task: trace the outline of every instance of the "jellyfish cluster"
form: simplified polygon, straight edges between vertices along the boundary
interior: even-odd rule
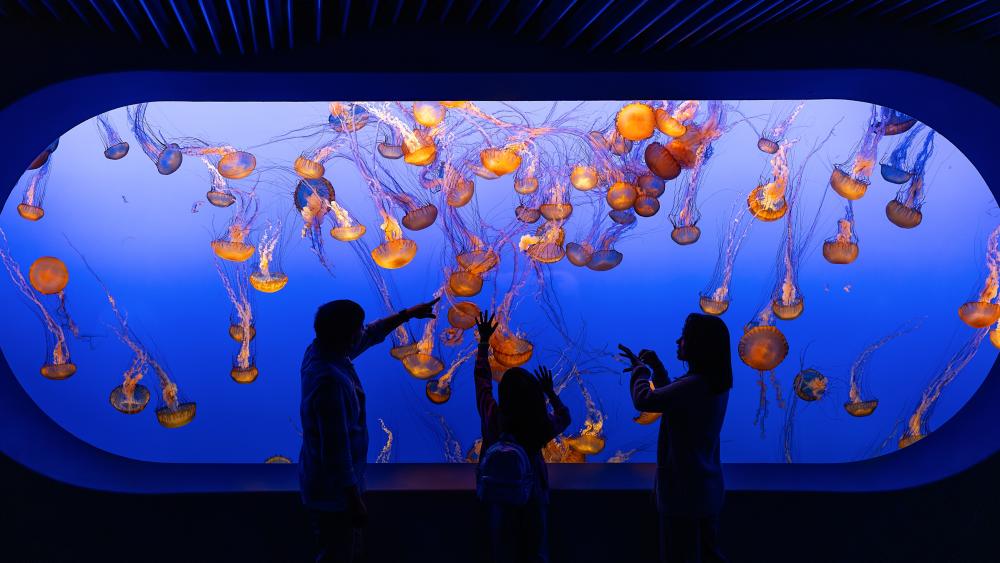
[[[258,305],[284,303],[298,281],[283,259],[292,244],[302,247],[330,285],[312,290],[317,300],[337,293],[343,253],[354,261],[381,309],[368,315],[391,314],[405,305],[397,280],[404,272],[420,270],[438,299],[435,317],[402,325],[389,336],[392,363],[424,392],[419,399],[449,463],[477,460],[478,444],[462,442],[444,414],[457,382],[470,383],[477,341],[476,318],[482,310],[494,310],[499,327],[489,342],[489,362],[497,382],[509,368],[547,361],[557,374],[557,391],[580,405],[573,428],[547,445],[544,458],[553,462],[583,462],[602,455],[610,462],[626,462],[643,447],[615,441],[608,429],[623,423],[610,413],[595,381],[619,370],[610,346],[593,346],[563,313],[557,286],[567,277],[599,284],[629,259],[629,239],[694,255],[708,252],[715,264],[701,290],[682,297],[708,315],[726,316],[734,299],[760,297],[737,337],[735,352],[747,369],[737,375],[737,389],[750,382],[755,424],[763,437],[768,415],[776,408],[785,414],[780,446],[783,461],[795,461],[795,417],[811,404],[828,404],[843,380],[845,424],[863,424],[880,404],[866,383],[881,374],[867,372],[873,354],[921,325],[910,320],[864,347],[848,369],[809,367],[803,359],[783,388],[779,376],[790,350],[807,342],[788,327],[812,311],[800,278],[807,260],[819,253],[819,267],[842,273],[864,262],[857,224],[874,191],[886,194],[885,218],[900,239],[921,226],[934,164],[935,131],[890,107],[871,106],[864,123],[841,123],[816,135],[803,124],[810,101],[776,104],[768,115],[746,115],[739,103],[714,100],[626,100],[597,115],[580,110],[583,104],[559,103],[536,107],[468,101],[333,101],[300,124],[276,126],[273,136],[259,143],[186,135],[167,126],[172,120],[147,103],[128,107],[120,130],[112,113],[97,115],[94,154],[111,166],[138,158],[151,177],[167,184],[190,172],[201,178],[191,211],[212,220],[196,251],[215,266],[217,300],[229,311],[215,326],[227,335],[231,364],[214,369],[244,388],[279,375],[258,368],[258,355],[272,353],[262,345],[279,330],[259,326]],[[157,421],[165,428],[185,427],[195,419],[196,403],[182,394],[163,357],[147,346],[109,289],[93,271],[114,319],[108,326],[127,361],[109,402],[121,414],[138,415],[155,396]],[[80,332],[67,307],[68,267],[59,257],[34,257],[26,278],[1,232],[0,258],[14,286],[43,322],[47,350],[40,375],[55,380],[69,379],[77,371],[69,352]],[[985,276],[978,291],[959,307],[959,318],[975,331],[969,341],[927,385],[898,439],[901,448],[925,437],[937,398],[972,358],[985,336],[1000,349],[1000,226],[987,240]],[[724,193],[728,212],[710,217],[719,230],[718,247],[705,250],[702,193],[726,172],[728,156],[717,141],[745,127],[755,139],[744,148],[756,164]],[[57,220],[45,214],[45,193],[54,165],[58,139],[30,163],[19,183],[18,215],[40,229]],[[644,297],[625,285],[607,288],[607,299],[616,299],[622,318],[644,306]],[[540,313],[558,344],[558,360],[524,319]],[[375,461],[390,462],[399,436],[379,417],[384,443]],[[768,279],[737,287],[734,271],[762,265]],[[768,236],[774,261],[736,257]],[[846,154],[832,154],[824,149],[834,136],[858,139]],[[829,178],[809,177],[806,165],[818,161],[833,163]],[[661,419],[659,414],[639,412],[623,424],[645,427]],[[482,194],[504,191],[508,194],[501,207],[484,205]],[[283,463],[289,458],[274,455],[266,463]]]

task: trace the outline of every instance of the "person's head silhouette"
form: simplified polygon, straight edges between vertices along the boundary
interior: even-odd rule
[[[316,336],[316,341],[322,353],[336,356],[348,354],[357,344],[361,337],[365,318],[365,313],[362,307],[354,301],[348,300],[334,300],[319,307],[314,318],[314,328]]]
[[[707,378],[713,391],[719,393],[731,388],[733,383],[730,344],[730,336],[727,326],[721,318],[715,316],[693,313],[687,317],[681,336],[677,341],[677,359],[687,362],[691,372]]]
[[[548,416],[544,394],[541,386],[533,375],[523,368],[517,367],[506,370],[498,386],[498,395],[501,414],[501,425],[504,431],[509,433],[526,448],[534,449],[543,447],[549,438],[543,431],[548,427]]]

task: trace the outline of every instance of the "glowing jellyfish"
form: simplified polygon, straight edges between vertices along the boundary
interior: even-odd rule
[[[403,366],[410,375],[418,379],[429,379],[439,374],[444,368],[442,361],[433,355],[434,335],[437,318],[431,317],[425,323],[423,334],[412,353],[402,357]],[[435,297],[440,297],[442,291],[435,292]],[[441,305],[435,304],[435,311]]]
[[[584,463],[586,460],[586,455],[569,446],[569,438],[561,435],[547,443],[542,450],[543,458],[546,463]]]
[[[39,221],[44,215],[43,202],[48,181],[49,172],[51,168],[52,160],[50,157],[45,163],[35,170],[26,172],[22,177],[25,182],[25,186],[22,197],[22,201],[17,207],[18,214],[23,218],[30,221]]]
[[[361,104],[337,102],[331,102],[329,105],[329,112],[328,123],[333,130],[339,133],[352,133],[358,131],[367,125],[371,117],[367,110]]]
[[[121,138],[111,121],[109,114],[103,113],[96,117],[96,122],[98,131],[103,143],[104,149],[103,153],[106,158],[110,160],[118,160],[126,156],[129,150],[129,144]]]
[[[202,161],[208,169],[211,180],[211,185],[210,189],[206,194],[206,200],[212,205],[216,207],[223,208],[229,207],[237,201],[235,196],[232,193],[225,178],[221,175],[216,167],[206,157],[202,157]]]
[[[541,214],[549,221],[564,221],[572,215],[573,209],[573,205],[569,200],[569,196],[564,185],[558,181],[554,181],[550,191],[546,203],[541,204],[539,208]]]
[[[248,288],[249,277],[247,268],[241,266],[233,268],[230,272],[225,272],[220,264],[216,262],[216,267],[227,295],[233,307],[234,322],[230,324],[230,334],[240,345],[239,351],[234,359],[230,374],[232,379],[238,383],[246,384],[255,381],[259,373],[253,356],[252,343],[256,335],[255,320],[251,298]]]
[[[379,417],[378,421],[381,429],[386,436],[385,441],[376,459],[376,463],[389,463],[391,460],[392,450],[394,442],[394,437],[393,433],[385,423],[383,419]]]
[[[518,194],[527,195],[534,193],[538,190],[539,184],[537,177],[529,176],[521,177],[515,176],[514,185],[514,189]]]
[[[928,424],[938,400],[946,388],[971,361],[975,356],[986,334],[987,330],[977,330],[970,338],[948,361],[944,368],[933,377],[921,394],[920,400],[910,416],[898,442],[898,447],[901,449],[909,446],[925,437],[930,431]]]
[[[452,392],[452,381],[455,373],[461,365],[474,356],[475,350],[467,350],[466,352],[458,356],[440,377],[427,381],[425,388],[425,394],[430,401],[435,404],[442,404],[446,402],[451,398]]]
[[[606,444],[606,439],[603,432],[605,418],[585,384],[579,372],[575,372],[575,376],[579,384],[586,408],[586,416],[583,427],[577,434],[566,439],[567,445],[578,453],[585,455],[592,455],[599,454],[604,448]]]
[[[765,153],[772,154],[777,153],[788,129],[795,120],[804,106],[804,102],[800,102],[788,113],[784,115],[780,112],[776,111],[772,112],[767,124],[761,133],[757,143],[758,149]]]
[[[606,195],[606,199],[610,207],[614,210],[625,210],[631,208],[635,204],[637,197],[637,191],[635,185],[625,182],[617,182],[608,189]]]
[[[473,179],[464,177],[457,171],[448,166],[448,171],[446,172],[445,189],[446,204],[456,208],[465,206],[471,201],[475,193],[475,185]]]
[[[983,288],[975,300],[964,303],[958,310],[959,316],[965,323],[974,328],[985,328],[1000,320],[1000,304],[996,303],[1000,286],[1000,236],[1000,225],[991,232],[988,239],[986,260],[987,274]]]
[[[427,127],[434,127],[440,124],[444,119],[446,115],[446,107],[437,102],[418,101],[413,103],[413,112],[414,120],[421,125]]]
[[[500,148],[491,147],[483,149],[480,153],[480,158],[483,166],[498,177],[515,172],[521,164],[522,159],[519,153],[523,149],[523,145],[515,144]]]
[[[334,186],[325,178],[321,177],[317,179],[303,179],[297,182],[293,195],[293,201],[303,221],[303,226],[300,234],[301,238],[308,238],[310,242],[310,248],[319,259],[321,264],[327,266],[324,252],[323,231],[323,222],[333,209],[333,205],[336,199]],[[338,222],[342,219],[338,214],[337,218]]]
[[[697,207],[697,197],[701,176],[700,167],[690,173],[681,189],[677,192],[672,210],[669,217],[673,227],[670,238],[679,245],[691,245],[699,240],[701,232],[696,223],[701,219],[701,214]]]
[[[877,146],[885,131],[885,124],[878,115],[879,111],[873,104],[868,125],[865,132],[854,151],[854,155],[849,168],[847,163],[835,165],[829,183],[836,193],[849,200],[857,200],[864,196],[870,184],[870,179],[877,157]]]
[[[416,242],[402,237],[402,232],[397,221],[388,214],[383,214],[383,222],[380,227],[384,234],[385,241],[371,251],[371,255],[376,264],[385,269],[397,269],[405,266],[410,263],[416,254],[417,248]]]
[[[788,210],[788,206],[785,196],[787,191],[790,174],[788,163],[788,151],[793,143],[784,140],[774,152],[770,160],[771,170],[771,178],[765,181],[761,181],[758,186],[751,191],[747,199],[747,205],[749,210],[754,217],[765,222],[775,221],[785,216]]]
[[[882,117],[884,124],[885,132],[884,134],[888,136],[901,134],[910,130],[917,122],[915,118],[898,111],[887,108],[882,108]]]
[[[504,329],[494,333],[490,340],[490,344],[493,352],[493,356],[496,361],[507,368],[521,366],[528,362],[531,358],[534,350],[534,345],[520,334],[514,333],[505,327],[501,327]]]
[[[196,414],[197,406],[195,402],[183,400],[178,387],[161,364],[151,357],[150,362],[156,374],[160,389],[159,400],[159,405],[155,412],[159,423],[166,428],[174,429],[185,426],[193,420]]]
[[[826,394],[828,383],[828,378],[816,369],[803,367],[794,377],[792,385],[794,394],[791,398],[789,407],[787,408],[783,430],[783,448],[784,462],[793,463],[794,429],[794,423],[799,400],[812,403],[819,400]]]
[[[585,191],[593,190],[599,183],[597,170],[593,166],[577,165],[573,167],[570,176],[570,182],[573,187],[578,190]]]
[[[422,230],[432,225],[437,218],[438,214],[438,209],[434,204],[428,203],[412,209],[406,212],[401,221],[404,227],[412,231]]]
[[[462,270],[456,270],[450,274],[448,282],[450,291],[456,296],[467,297],[475,296],[481,291],[483,284],[483,278],[481,274],[476,274]]]
[[[59,142],[58,138],[49,145],[34,159],[28,164],[27,170],[35,170],[46,164],[49,160],[52,154],[57,149]]]
[[[696,112],[700,104],[697,100],[687,100],[678,104],[676,101],[664,101],[664,107],[656,109],[654,113],[657,129],[664,134],[674,138],[681,137],[687,132],[687,128],[684,122],[690,120]]]
[[[765,373],[769,374],[779,408],[784,408],[784,401],[778,381],[774,374],[774,369],[783,362],[788,353],[788,343],[783,333],[773,324],[771,308],[764,308],[753,320],[744,327],[744,332],[738,343],[738,355],[745,364],[758,372],[759,401],[754,421],[755,425],[760,424],[762,436],[764,432],[764,422],[768,414],[767,385],[764,378]]]
[[[652,136],[656,128],[656,119],[653,108],[644,103],[634,102],[626,105],[617,112],[615,124],[616,130],[623,138],[632,141],[642,141]]]
[[[257,202],[255,197],[251,194],[243,199],[243,203],[231,219],[224,233],[211,242],[212,250],[218,257],[231,262],[243,262],[250,259],[255,251],[254,245],[250,243],[248,239],[257,211]]]
[[[645,193],[640,192],[633,205],[634,212],[639,216],[647,218],[656,215],[660,208],[659,200],[654,196],[648,195]]]
[[[596,249],[592,252],[589,260],[586,265],[589,269],[596,271],[608,271],[618,266],[623,259],[623,254],[614,248],[614,244],[631,228],[636,224],[630,225],[615,225],[606,230],[600,237],[597,242]]]
[[[886,216],[894,224],[899,227],[908,229],[918,226],[922,220],[922,206],[926,195],[925,178],[925,172],[926,164],[933,152],[933,145],[934,131],[928,131],[921,149],[917,155],[909,173],[909,184],[898,191],[895,198],[889,201],[886,207]],[[915,128],[904,140],[904,144],[909,141],[913,135],[920,131]]]
[[[156,166],[158,172],[163,175],[169,175],[176,171],[182,164],[183,154],[180,146],[176,143],[166,141],[158,130],[147,121],[146,114],[148,104],[144,103],[134,106],[127,107],[128,120],[133,133],[143,151]]]
[[[633,417],[633,421],[638,424],[643,425],[648,425],[653,423],[661,419],[663,413],[640,412],[637,416]]]
[[[480,312],[480,308],[474,303],[466,301],[462,302],[457,302],[450,307],[447,316],[449,323],[454,327],[459,329],[466,330],[474,327],[476,323],[476,318]]]
[[[228,179],[241,179],[250,175],[256,167],[256,159],[254,155],[245,151],[233,150],[223,153],[217,165],[217,169],[222,176]]]
[[[593,247],[587,242],[578,243],[574,242],[566,243],[565,251],[567,259],[574,265],[582,267],[588,265],[592,258],[594,251]]]
[[[858,239],[854,227],[853,203],[848,199],[845,216],[839,219],[837,233],[823,243],[822,252],[825,259],[832,264],[850,264],[858,257],[859,253]]]
[[[846,412],[854,417],[863,417],[871,415],[880,403],[877,398],[866,399],[862,397],[871,396],[867,389],[865,376],[867,367],[874,353],[896,338],[919,328],[921,321],[920,319],[906,323],[893,332],[866,347],[852,363],[849,376],[849,399],[844,405]]]
[[[671,180],[676,178],[680,175],[681,167],[664,145],[658,142],[654,142],[647,145],[644,154],[644,161],[651,172],[663,180]]]
[[[288,282],[288,276],[280,271],[280,265],[277,261],[278,255],[276,254],[280,240],[281,228],[280,224],[273,224],[269,223],[263,232],[257,247],[257,265],[254,272],[249,276],[249,282],[254,289],[264,293],[276,293],[285,287]]]
[[[527,207],[524,205],[520,205],[515,208],[515,217],[520,221],[524,223],[531,224],[535,223],[541,219],[541,211],[538,209]]]
[[[730,302],[730,287],[735,261],[743,242],[746,238],[753,223],[749,214],[739,210],[734,210],[733,216],[727,223],[719,244],[719,253],[713,273],[708,285],[699,295],[699,306],[704,313],[719,316],[728,310]]]
[[[347,210],[334,200],[329,202],[331,211],[333,212],[336,224],[330,231],[331,236],[335,239],[342,242],[349,242],[357,240],[366,233],[366,226],[354,222]]]
[[[523,234],[519,242],[519,249],[524,252],[534,260],[541,263],[550,264],[560,261],[565,256],[565,251],[562,245],[565,237],[565,231],[557,221],[547,221],[539,227],[534,235]]]

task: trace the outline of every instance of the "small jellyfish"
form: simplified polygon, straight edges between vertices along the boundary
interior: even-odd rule
[[[413,112],[414,120],[419,124],[426,127],[434,127],[440,124],[444,119],[447,111],[446,107],[437,102],[417,101],[413,103]]]
[[[515,208],[515,217],[520,221],[527,224],[533,224],[540,220],[541,216],[541,211],[538,209],[526,206],[522,204]]]
[[[872,105],[870,118],[864,134],[853,152],[853,157],[850,161],[850,168],[847,162],[835,165],[830,180],[830,185],[836,193],[849,200],[857,200],[864,196],[870,184],[870,179],[877,157],[877,146],[885,131],[885,123],[879,116],[879,107]]]
[[[104,149],[103,153],[106,158],[110,160],[119,160],[127,155],[129,150],[129,144],[123,140],[113,125],[109,113],[102,113],[95,118],[98,131],[103,143]]]
[[[904,184],[910,180],[912,176],[911,165],[908,164],[908,153],[913,143],[924,128],[922,124],[909,131],[880,164],[881,176],[888,182],[895,184]]]
[[[123,374],[123,383],[113,388],[109,396],[109,402],[115,410],[124,414],[137,414],[145,409],[151,397],[149,389],[140,383],[150,368],[150,358],[148,353],[128,324],[126,314],[121,311],[117,302],[104,282],[90,269],[104,290],[118,325],[116,335],[129,349],[132,353],[132,359],[129,366]]]
[[[619,110],[616,116],[615,125],[616,131],[625,139],[631,141],[641,141],[650,138],[656,130],[656,117],[653,108],[643,102],[634,102],[626,105]]]
[[[256,380],[259,374],[253,353],[252,344],[256,336],[255,319],[250,293],[248,289],[249,281],[248,268],[244,266],[236,266],[226,272],[218,261],[216,267],[227,295],[233,307],[233,319],[230,324],[229,331],[231,337],[241,345],[234,360],[230,373],[232,379],[238,383],[244,384],[251,383]]]
[[[272,455],[265,459],[264,464],[293,464],[292,460],[286,456],[282,455]]]
[[[375,462],[378,463],[389,463],[391,460],[392,450],[394,443],[394,434],[385,423],[383,418],[378,419],[380,427],[386,437],[385,442],[380,450]]]
[[[269,223],[263,232],[257,247],[257,264],[255,269],[248,279],[254,289],[264,293],[276,293],[285,287],[288,282],[288,276],[280,271],[280,265],[278,253],[281,231],[280,223],[275,224]]]
[[[539,263],[551,264],[559,261],[565,256],[565,251],[562,245],[565,237],[565,232],[560,223],[556,221],[547,221],[538,228],[534,235],[524,234],[519,241],[519,249],[524,252],[531,258]]]
[[[197,410],[196,402],[186,400],[182,397],[176,384],[170,377],[165,368],[154,358],[150,358],[150,363],[156,375],[160,390],[158,401],[159,405],[155,412],[158,422],[166,428],[173,429],[185,426],[194,420]]]
[[[727,223],[719,244],[719,255],[710,282],[699,295],[699,306],[704,313],[719,316],[728,310],[730,302],[730,287],[735,261],[743,242],[746,238],[753,223],[751,216],[742,209],[734,208],[732,217]]]
[[[257,199],[251,192],[242,198],[242,203],[237,211],[232,217],[224,233],[211,242],[212,250],[218,257],[231,262],[243,262],[251,258],[255,251],[254,245],[248,240],[257,211]]]
[[[930,130],[927,134],[921,149],[917,155],[909,173],[909,185],[902,187],[897,193],[895,198],[889,201],[886,207],[886,216],[892,223],[901,228],[908,229],[918,226],[922,220],[922,207],[926,195],[925,178],[925,170],[926,164],[933,152],[933,145],[934,131]],[[904,140],[905,144],[920,129],[914,129]]]
[[[491,147],[483,149],[480,153],[480,158],[483,166],[498,177],[515,172],[521,164],[522,160],[520,152],[524,147],[519,144],[514,144],[499,148]]]
[[[567,259],[574,265],[582,267],[587,265],[591,261],[594,251],[593,247],[589,243],[585,241],[581,243],[571,242],[566,245],[565,250]]]
[[[330,126],[335,132],[342,133],[351,133],[356,132],[365,127],[370,120],[371,116],[365,107],[360,104],[337,102],[331,102],[329,105],[329,113],[328,122]]]
[[[148,104],[143,103],[126,108],[131,129],[144,153],[156,166],[158,172],[163,175],[168,175],[173,173],[182,165],[183,153],[180,146],[176,143],[167,141],[157,129],[147,121],[146,114]]]
[[[211,179],[211,185],[210,189],[206,194],[206,200],[212,205],[219,208],[225,208],[230,206],[236,202],[236,198],[232,193],[225,178],[221,175],[216,167],[206,158],[202,156],[202,160],[208,169]]]
[[[579,384],[586,408],[586,416],[583,427],[577,434],[566,439],[567,445],[576,452],[585,455],[595,455],[603,451],[606,444],[606,439],[603,432],[605,418],[578,371],[574,370],[574,374]]]
[[[854,417],[863,417],[871,415],[877,407],[880,401],[876,398],[866,399],[872,395],[867,389],[865,376],[867,367],[874,353],[896,338],[918,329],[922,322],[921,318],[906,323],[865,348],[854,361],[851,366],[849,376],[849,399],[844,405],[846,412]]]
[[[541,214],[549,221],[565,221],[572,215],[573,209],[573,205],[569,200],[569,196],[564,185],[558,181],[554,181],[546,202],[540,205],[539,209]]]
[[[844,217],[839,219],[837,233],[823,243],[822,252],[825,259],[832,264],[850,264],[858,257],[859,253],[858,239],[854,227],[853,201],[848,200]]]
[[[1000,286],[1000,247],[1000,225],[991,232],[988,239],[986,260],[987,274],[983,287],[976,299],[968,301],[959,307],[958,314],[965,323],[976,329],[985,328],[1000,320],[1000,304],[996,303]]]
[[[28,164],[27,170],[35,170],[41,167],[48,162],[52,154],[57,148],[59,144],[59,140],[58,138],[50,144],[34,159]]]
[[[53,158],[49,158],[42,166],[33,171],[29,171],[22,175],[22,180],[26,183],[23,193],[21,202],[17,207],[18,214],[23,218],[30,221],[39,221],[44,215],[43,203]]]
[[[582,191],[588,191],[594,189],[598,184],[598,174],[596,168],[587,165],[579,164],[573,167],[570,176],[570,183],[576,189]]]
[[[884,134],[888,136],[901,134],[910,130],[917,122],[915,118],[898,111],[887,108],[882,108],[882,118],[884,122],[885,133]]]
[[[428,380],[425,387],[425,394],[430,401],[435,404],[442,404],[448,401],[452,394],[452,382],[454,375],[458,369],[464,363],[474,356],[474,350],[468,350],[458,356],[441,376],[435,379]]]
[[[803,366],[793,379],[792,387],[795,394],[791,397],[786,413],[782,436],[784,462],[793,463],[794,437],[794,424],[799,400],[810,403],[820,400],[826,393],[828,385],[828,379],[824,374],[813,368],[805,368],[803,359]]]
[[[799,102],[791,111],[785,114],[779,111],[773,111],[769,117],[768,122],[761,133],[757,143],[758,149],[768,154],[773,154],[777,153],[788,129],[798,116],[804,106],[804,102]]]

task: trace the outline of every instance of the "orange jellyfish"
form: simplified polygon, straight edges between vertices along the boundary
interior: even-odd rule
[[[34,305],[46,329],[46,361],[40,369],[41,375],[48,379],[61,380],[72,376],[76,371],[76,365],[71,361],[64,326],[69,320],[65,314],[63,289],[68,282],[68,273],[63,263],[59,259],[48,257],[40,258],[32,268],[35,274],[30,276],[31,284],[25,279],[17,263],[10,254],[5,233],[0,228],[0,258],[16,288]],[[53,314],[42,301],[41,295],[56,294],[60,296],[60,306]],[[56,316],[64,317],[67,321],[62,323]]]
[[[701,217],[701,214],[697,207],[697,198],[701,176],[702,177],[700,165],[689,173],[681,188],[676,193],[673,209],[669,216],[673,229],[671,233],[671,240],[680,245],[691,245],[699,240],[701,232],[697,224]]]
[[[218,257],[231,262],[243,262],[250,259],[255,251],[254,245],[248,240],[258,207],[255,195],[251,193],[242,198],[242,202],[238,210],[233,215],[224,233],[220,236],[211,241],[212,250]]]
[[[878,107],[873,105],[868,125],[862,138],[854,151],[854,155],[849,168],[847,163],[835,165],[830,178],[830,185],[836,193],[849,200],[857,200],[864,196],[870,184],[870,178],[877,159],[877,146],[885,131],[885,124],[878,115]]]
[[[758,149],[768,154],[773,154],[777,153],[787,131],[803,108],[805,102],[799,102],[789,113],[783,116],[780,111],[773,111],[757,142]]]
[[[581,164],[577,164],[572,168],[570,176],[570,183],[576,189],[582,191],[588,191],[595,188],[599,182],[597,171],[595,167]]]
[[[376,463],[388,463],[391,461],[392,449],[394,442],[394,437],[393,433],[385,423],[383,419],[379,417],[378,421],[381,429],[386,437],[385,442],[376,458]]]
[[[391,174],[386,173],[384,176],[388,179],[389,183],[378,181],[378,189],[373,192],[373,197],[386,196],[404,211],[401,222],[404,227],[411,231],[419,231],[431,226],[436,220],[438,216],[438,208],[434,204],[422,200],[418,197],[406,191]]]
[[[565,250],[562,246],[565,238],[565,232],[559,221],[545,221],[536,231],[534,235],[523,234],[519,242],[519,249],[527,254],[532,259],[543,264],[551,264],[560,261],[565,255]]]
[[[687,100],[679,103],[671,100],[663,102],[663,107],[656,109],[654,113],[656,122],[656,126],[659,131],[673,138],[682,137],[687,131],[687,127],[685,123],[693,118],[701,102],[694,100]]]
[[[231,180],[237,180],[245,178],[251,174],[256,167],[256,158],[252,153],[227,145],[218,145],[194,138],[179,139],[180,149],[184,155],[198,157],[208,162],[214,162],[213,166],[221,177]]]
[[[699,295],[699,306],[704,313],[718,316],[726,312],[730,303],[730,287],[735,261],[743,242],[747,236],[753,223],[751,215],[740,209],[734,209],[733,217],[727,223],[719,244],[719,254],[711,280],[704,290]]]
[[[770,161],[771,169],[771,178],[766,181],[762,181],[749,194],[747,200],[748,209],[755,218],[765,222],[775,221],[785,216],[788,210],[788,206],[785,197],[787,191],[790,174],[788,163],[788,152],[793,143],[788,141],[783,141],[772,154]]]
[[[264,293],[276,293],[285,287],[288,282],[288,276],[280,271],[280,264],[278,260],[278,254],[281,230],[281,223],[273,224],[269,223],[263,232],[257,246],[257,264],[255,270],[249,277],[249,282],[254,289]]]
[[[289,464],[293,463],[291,459],[286,456],[282,455],[272,455],[265,459],[264,464]]]
[[[794,393],[790,399],[790,403],[786,411],[785,420],[783,428],[783,455],[785,463],[792,463],[794,459],[794,423],[796,415],[797,406],[800,400],[811,403],[820,400],[825,396],[828,386],[828,378],[816,369],[802,367],[793,380],[792,386]]]
[[[160,133],[147,121],[146,114],[148,104],[144,103],[134,106],[127,107],[127,113],[132,132],[138,141],[143,151],[156,166],[158,172],[163,175],[169,175],[176,171],[182,165],[183,153],[180,146],[176,143],[166,141]]]
[[[419,124],[426,127],[434,127],[440,124],[444,119],[446,115],[447,107],[437,102],[415,101],[413,104],[413,112],[414,120]]]
[[[231,377],[235,382],[243,384],[251,383],[257,379],[259,372],[255,364],[252,345],[256,335],[255,320],[252,303],[248,289],[248,281],[247,268],[239,266],[235,267],[229,272],[224,271],[220,263],[215,264],[227,295],[233,307],[233,319],[230,324],[229,329],[230,336],[241,345],[234,359],[230,373]]]
[[[832,264],[850,264],[858,257],[859,253],[858,239],[854,227],[853,201],[848,200],[844,217],[839,219],[837,233],[823,243],[822,252],[825,259]]]
[[[784,335],[773,323],[771,307],[765,307],[756,315],[755,319],[746,325],[738,345],[738,355],[745,364],[758,372],[759,401],[754,421],[755,425],[760,424],[762,437],[764,433],[764,423],[768,413],[767,388],[764,376],[768,372],[779,409],[785,407],[779,383],[773,371],[784,361],[788,353],[788,343]]]
[[[335,190],[332,184],[324,177],[313,179],[303,179],[298,181],[292,195],[294,204],[303,220],[303,224],[300,237],[309,239],[311,249],[324,267],[328,267],[324,252],[323,229],[323,222],[330,213],[335,199]]]
[[[908,175],[909,184],[898,191],[895,198],[889,201],[886,207],[886,216],[892,223],[901,228],[908,229],[918,226],[922,220],[922,206],[926,195],[925,178],[925,170],[926,164],[933,152],[933,145],[934,131],[930,130],[927,134],[921,149],[917,155]],[[921,129],[915,129],[904,139],[905,143]],[[883,163],[883,176],[885,176],[885,167]]]
[[[430,401],[435,404],[442,404],[448,401],[452,394],[452,382],[454,375],[460,366],[474,356],[476,350],[470,349],[459,355],[444,372],[441,376],[435,379],[428,380],[425,387],[425,394]]]
[[[579,384],[587,412],[583,427],[577,434],[566,439],[567,445],[575,451],[584,455],[595,455],[603,451],[606,444],[606,439],[603,432],[605,418],[578,371],[574,370],[574,374]]]
[[[853,417],[865,417],[871,415],[879,404],[878,398],[863,398],[872,396],[868,391],[865,378],[867,366],[875,352],[896,338],[919,328],[922,320],[918,319],[905,324],[865,348],[854,361],[851,366],[849,374],[849,399],[844,405],[845,410]]]
[[[129,150],[129,144],[123,140],[113,125],[108,113],[103,113],[95,118],[98,131],[103,143],[104,149],[103,153],[106,158],[110,160],[118,160],[126,156]]]
[[[48,177],[53,158],[49,158],[46,162],[37,169],[26,172],[22,177],[26,184],[23,193],[21,202],[17,207],[18,214],[23,218],[30,221],[38,221],[44,216],[43,201],[48,181]]]
[[[901,134],[910,130],[917,122],[915,118],[898,111],[887,108],[882,108],[882,119],[885,124],[885,135],[889,136]]]
[[[396,219],[386,213],[382,213],[383,221],[380,227],[384,235],[384,242],[371,251],[372,258],[378,266],[387,269],[397,269],[405,266],[411,262],[416,255],[417,245],[415,241],[403,237],[402,232]]]
[[[365,127],[369,121],[371,116],[365,107],[360,104],[339,102],[331,102],[329,105],[329,114],[328,121],[330,128],[339,133],[351,133],[356,132]]]
[[[475,303],[467,301],[461,301],[453,304],[449,309],[447,315],[448,321],[452,326],[461,330],[465,330],[473,328],[476,323],[476,317],[479,315],[480,309]]]
[[[656,215],[660,208],[659,197],[665,192],[665,182],[660,178],[651,174],[645,174],[638,177],[635,185],[636,193],[636,197],[633,205],[633,209],[637,215],[648,218]]]
[[[230,190],[225,178],[221,175],[216,167],[206,158],[202,156],[202,161],[208,168],[211,179],[211,185],[210,189],[206,194],[206,199],[211,205],[221,208],[225,208],[230,206],[236,202],[236,198]]]
[[[976,299],[968,301],[959,307],[958,314],[965,323],[974,328],[985,328],[1000,320],[1000,305],[996,302],[1000,285],[1000,245],[1000,225],[993,230],[988,239],[986,260],[987,274],[983,288]]]
[[[158,401],[159,405],[155,412],[159,423],[166,428],[174,429],[185,426],[193,420],[196,414],[197,406],[195,402],[185,400],[182,396],[176,383],[172,380],[164,367],[154,358],[150,358],[150,364],[157,375],[157,379],[160,389]]]
[[[606,194],[606,199],[611,209],[620,211],[632,208],[637,200],[638,193],[635,185],[624,181],[620,181],[613,184],[608,190]]]
[[[437,318],[431,318],[426,321],[422,337],[417,343],[412,353],[405,355],[402,359],[403,366],[410,375],[418,379],[429,379],[439,374],[444,368],[442,361],[433,355],[434,335]],[[438,298],[444,290],[440,290],[434,294]],[[435,311],[439,308],[440,304],[435,304]]]
[[[679,164],[670,153],[665,146],[658,142],[653,142],[646,146],[644,153],[644,161],[651,172],[664,180],[671,180],[680,175],[681,169]]]
[[[521,164],[522,158],[520,153],[524,148],[523,144],[517,143],[501,147],[488,147],[483,149],[480,153],[480,157],[483,167],[491,172],[498,177],[515,172]]]
[[[59,144],[59,140],[58,138],[50,144],[34,159],[29,164],[26,170],[35,170],[47,163],[52,154],[57,148]]]
[[[351,242],[357,240],[366,233],[366,228],[363,224],[355,223],[347,210],[335,201],[330,201],[329,204],[334,216],[336,225],[331,229],[330,233],[333,238],[342,242]]]
[[[975,356],[987,331],[982,329],[976,331],[970,338],[948,361],[944,368],[933,377],[921,394],[921,398],[908,419],[905,427],[898,441],[898,447],[901,449],[909,446],[925,437],[930,431],[928,424],[938,400],[946,388],[971,361]]]
[[[632,141],[641,141],[650,138],[656,129],[657,122],[653,108],[648,104],[640,102],[634,102],[625,105],[617,112],[615,124],[616,131],[625,139]]]
[[[426,166],[436,161],[438,150],[433,135],[433,130],[429,131],[417,128],[407,123],[391,112],[389,104],[383,103],[364,103],[358,105],[382,122],[386,124],[399,135],[401,142],[402,155],[404,162],[416,166]]]
[[[540,205],[539,210],[543,217],[550,221],[563,221],[567,219],[572,215],[573,207],[565,186],[559,179],[553,182],[547,198],[546,202]]]

